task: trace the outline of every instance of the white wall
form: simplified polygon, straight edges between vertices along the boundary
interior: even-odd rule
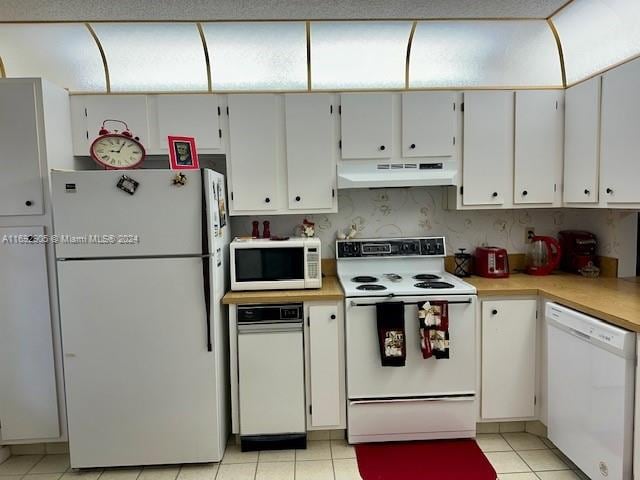
[[[323,242],[323,257],[330,258],[334,256],[334,243],[338,229],[346,231],[351,224],[357,224],[361,237],[381,237],[445,235],[450,255],[460,247],[472,251],[477,245],[488,244],[506,247],[510,253],[521,253],[526,251],[525,240],[526,227],[534,227],[537,235],[556,235],[558,231],[565,229],[582,229],[591,231],[600,237],[599,254],[620,258],[620,272],[625,275],[635,275],[637,212],[607,210],[547,209],[471,211],[452,211],[443,209],[442,204],[443,189],[439,187],[418,187],[412,188],[340,190],[337,214],[307,215],[308,220],[316,222],[318,235]],[[290,216],[232,217],[232,231],[234,235],[246,235],[251,234],[251,220],[270,220],[272,235],[291,235],[306,216],[294,215]]]

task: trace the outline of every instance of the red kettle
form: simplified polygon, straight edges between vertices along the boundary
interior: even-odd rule
[[[531,275],[547,275],[557,268],[560,262],[561,254],[561,247],[559,243],[555,238],[546,236],[533,236],[526,255],[527,261],[527,268],[526,272]]]

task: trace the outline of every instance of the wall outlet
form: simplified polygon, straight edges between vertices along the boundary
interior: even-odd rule
[[[525,243],[530,243],[532,238],[535,236],[535,228],[533,227],[526,227],[525,230]]]

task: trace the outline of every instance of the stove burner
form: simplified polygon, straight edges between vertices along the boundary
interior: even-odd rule
[[[418,280],[424,280],[422,281],[429,280],[437,280],[441,278],[437,275],[433,274],[419,274],[414,276],[413,275],[413,279]]]
[[[419,288],[428,289],[443,289],[454,288],[454,285],[451,284],[446,282],[438,281],[427,281],[423,282],[420,282],[415,284],[414,286]]]
[[[371,283],[376,282],[379,280],[375,277],[371,276],[357,276],[353,278],[350,280],[356,283]]]
[[[386,287],[376,284],[364,284],[357,287],[355,287],[359,290],[386,290]]]

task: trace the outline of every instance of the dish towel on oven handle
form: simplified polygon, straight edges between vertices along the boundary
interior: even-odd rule
[[[423,354],[423,358],[427,359],[433,356],[437,359],[448,359],[450,346],[448,311],[448,302],[444,301],[438,301],[432,300],[418,305],[418,314],[421,344],[421,349]]]
[[[403,367],[406,362],[406,342],[404,312],[404,302],[385,302],[376,304],[378,339],[381,361],[382,366]]]

